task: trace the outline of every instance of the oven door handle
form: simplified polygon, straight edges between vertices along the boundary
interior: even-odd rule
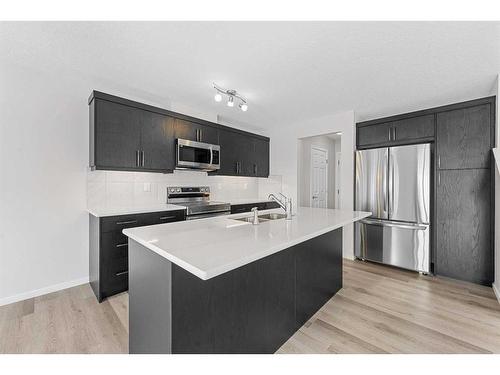
[[[213,163],[213,149],[214,148],[210,147],[210,163],[208,164],[212,165]]]

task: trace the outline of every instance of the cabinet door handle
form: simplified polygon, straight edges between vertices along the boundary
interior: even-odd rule
[[[199,132],[200,134],[200,142],[204,141],[203,140],[203,131],[201,128]]]
[[[123,247],[128,245],[128,243],[123,243],[121,244],[117,244],[116,247],[117,248]]]
[[[144,167],[145,163],[145,153],[142,149],[141,153],[141,157],[142,161],[141,162],[141,166]]]
[[[440,186],[441,182],[441,174],[442,173],[438,172],[438,186]]]
[[[440,159],[440,155],[438,155],[438,168],[440,168],[441,164]]]
[[[136,150],[136,167],[139,167],[140,165],[140,154],[139,150]]]
[[[393,141],[396,141],[397,139],[396,131],[396,127],[393,127]]]
[[[116,225],[121,225],[134,224],[138,222],[137,220],[131,220],[127,221],[122,221],[116,222]]]
[[[163,220],[174,219],[177,217],[175,216],[162,216],[164,217],[160,217],[159,220]]]
[[[119,276],[126,274],[128,274],[128,271],[121,271],[123,272],[119,272],[114,275]]]

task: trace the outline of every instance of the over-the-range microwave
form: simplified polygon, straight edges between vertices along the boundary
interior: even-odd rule
[[[176,146],[176,168],[185,169],[196,169],[200,170],[211,171],[220,169],[220,146],[212,144],[181,139],[177,139]]]

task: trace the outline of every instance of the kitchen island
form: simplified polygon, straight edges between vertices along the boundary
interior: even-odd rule
[[[248,213],[183,222],[125,229],[123,233],[129,237],[129,353],[273,353],[342,287],[342,227],[367,217],[371,213],[327,209],[299,207],[293,219],[262,220],[258,226],[244,220]],[[282,213],[280,209],[260,213]]]

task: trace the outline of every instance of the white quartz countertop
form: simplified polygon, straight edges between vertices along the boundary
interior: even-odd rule
[[[369,216],[371,212],[352,211],[303,207],[299,207],[291,220],[281,219],[277,220],[263,221],[258,225],[240,221],[233,219],[252,216],[248,213],[238,214],[188,221],[169,223],[122,230],[125,235],[191,273],[204,280],[209,279],[290,247]],[[284,212],[280,208],[261,212]]]
[[[187,208],[183,206],[163,203],[164,204],[160,204],[148,206],[137,206],[117,207],[113,208],[101,207],[87,208],[87,211],[94,216],[98,217],[102,217],[124,215],[137,214],[144,213],[165,211],[182,210]]]

